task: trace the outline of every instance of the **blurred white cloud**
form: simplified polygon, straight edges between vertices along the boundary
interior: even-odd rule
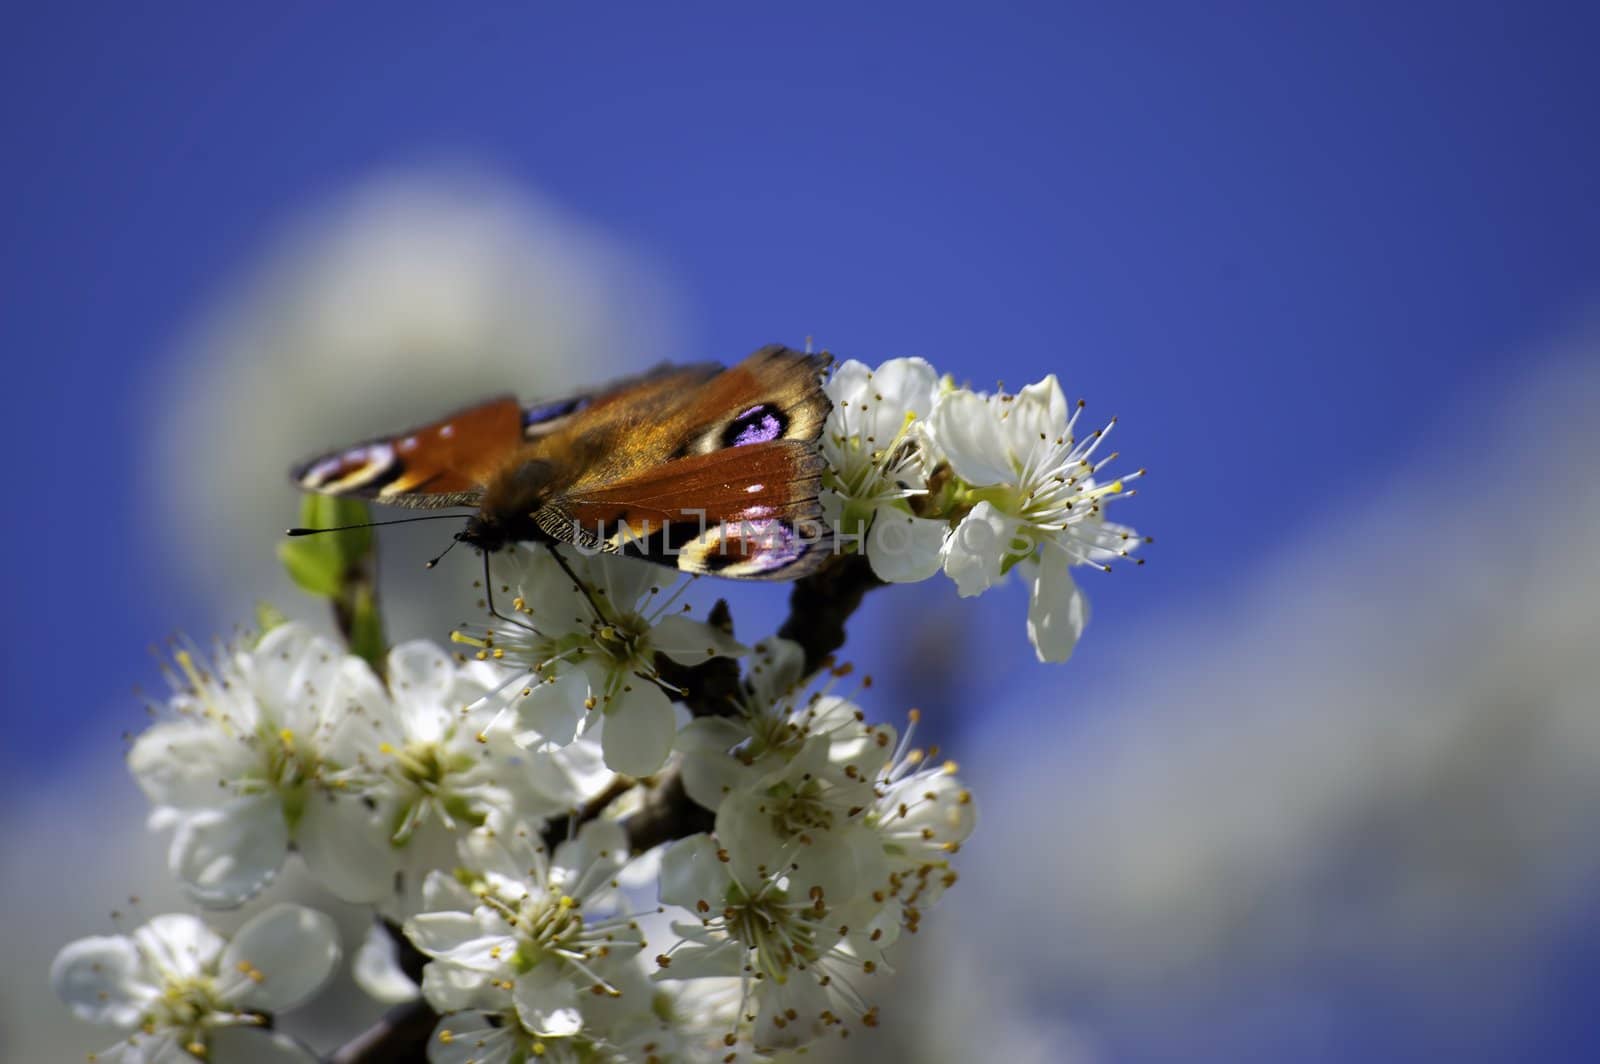
[[[381,173],[289,223],[258,265],[226,284],[202,312],[144,405],[151,413],[151,515],[159,540],[170,545],[170,564],[223,613],[244,608],[273,587],[292,603],[271,549],[299,509],[286,469],[307,454],[411,426],[492,394],[551,395],[599,382],[611,373],[689,354],[678,349],[677,301],[665,275],[640,253],[486,169],[466,166],[441,166]],[[434,530],[403,541],[441,546],[449,537]]]

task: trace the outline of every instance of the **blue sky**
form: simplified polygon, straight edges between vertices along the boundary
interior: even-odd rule
[[[1055,372],[1103,413],[1120,413],[1126,452],[1153,469],[1136,520],[1160,538],[1152,567],[1095,595],[1101,621],[1217,590],[1252,555],[1317,520],[1427,430],[1431,412],[1469,385],[1518,373],[1508,354],[1567,320],[1600,280],[1600,197],[1594,194],[1592,11],[1456,4],[1377,11],[1346,5],[1155,5],[1114,13],[1089,5],[811,5],[785,12],[743,5],[635,6],[601,14],[545,4],[458,10],[289,4],[248,18],[211,5],[164,4],[154,9],[35,7],[15,16],[3,69],[5,304],[0,330],[20,381],[8,423],[23,502],[8,525],[17,613],[5,665],[15,728],[35,740],[59,724],[59,671],[77,658],[85,598],[95,602],[95,654],[119,690],[155,635],[216,624],[161,596],[162,574],[143,570],[135,511],[159,470],[130,468],[141,415],[126,401],[225,277],[248,266],[287,217],[383,167],[439,158],[476,158],[507,172],[657,259],[686,293],[691,348],[636,357],[735,357],[765,341],[813,336],[834,350],[868,359],[915,352],[978,382]]]

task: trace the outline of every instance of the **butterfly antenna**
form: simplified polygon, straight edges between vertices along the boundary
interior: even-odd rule
[[[425,564],[425,568],[430,569],[434,568],[463,538],[462,532],[457,532],[452,538],[451,543],[438,555]]]
[[[378,521],[323,528],[294,527],[286,530],[286,535],[294,537],[377,527],[422,521],[451,519],[462,520],[470,519],[470,515],[462,514],[438,514],[425,516]]]

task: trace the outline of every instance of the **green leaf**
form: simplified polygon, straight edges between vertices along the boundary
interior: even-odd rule
[[[373,545],[373,530],[364,528],[321,535],[300,537],[281,543],[278,548],[279,556],[295,584],[313,595],[330,598],[339,594],[348,569],[368,555]],[[301,519],[304,528],[331,528],[367,522],[369,515],[366,505],[359,501],[308,494],[302,504]]]

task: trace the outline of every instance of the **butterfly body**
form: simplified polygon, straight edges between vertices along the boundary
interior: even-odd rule
[[[291,474],[301,489],[417,508],[476,507],[460,538],[488,552],[516,542],[566,542],[587,549],[635,555],[685,570],[748,579],[793,579],[821,563],[828,551],[821,535],[820,460],[815,445],[831,406],[821,388],[822,358],[771,345],[728,369],[712,364],[666,366],[585,395],[527,405],[509,397],[495,398],[399,436],[367,441],[303,463]]]

